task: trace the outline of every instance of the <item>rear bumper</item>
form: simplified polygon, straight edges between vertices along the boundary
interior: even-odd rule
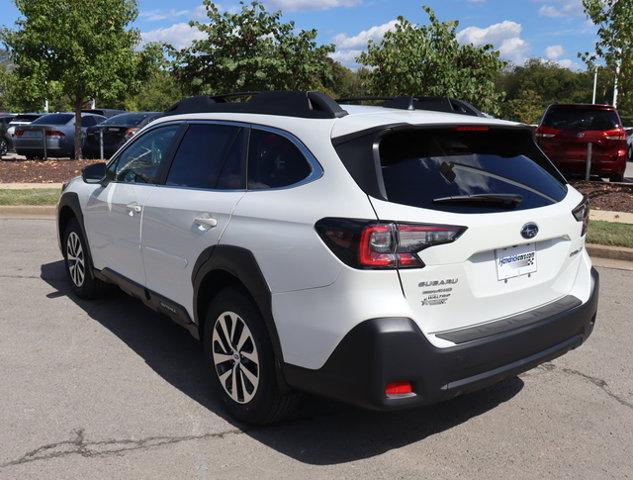
[[[287,383],[293,387],[363,407],[380,410],[391,410],[435,403],[470,391],[479,389],[528,370],[542,363],[553,359],[581,345],[591,333],[596,317],[599,292],[599,278],[596,270],[592,268],[593,290],[588,301],[563,311],[559,310],[538,321],[522,326],[517,322],[506,330],[444,348],[437,348],[430,343],[412,320],[407,318],[382,318],[365,321],[357,326],[345,336],[322,368],[313,370],[286,364],[283,369]],[[384,394],[385,384],[400,381],[411,381],[415,395],[398,398],[389,398]]]

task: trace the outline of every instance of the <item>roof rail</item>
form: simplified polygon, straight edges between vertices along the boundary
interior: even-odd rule
[[[408,110],[425,110],[449,113],[454,113],[482,117],[486,117],[486,115],[467,102],[447,96],[398,96],[390,97],[370,96],[368,97],[355,97],[338,99],[337,102],[342,103],[357,103],[382,101],[381,107]]]
[[[332,98],[320,92],[310,91],[266,91],[264,92],[241,92],[210,96],[198,96],[183,99],[165,112],[167,116],[196,113],[242,113],[275,115],[318,119],[339,118],[348,114]],[[244,97],[244,101],[229,101],[239,97]]]

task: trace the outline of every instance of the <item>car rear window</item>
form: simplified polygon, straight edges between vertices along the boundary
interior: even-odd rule
[[[542,125],[549,127],[564,130],[608,130],[620,127],[620,120],[616,112],[612,110],[585,108],[564,109],[556,108],[550,108],[543,119]]]
[[[38,124],[53,125],[62,125],[66,124],[74,118],[74,114],[48,114],[50,115],[45,115],[36,120],[31,123],[34,125]]]
[[[103,125],[129,126],[136,126],[148,117],[151,113],[131,113],[125,114],[117,115],[108,119],[101,124]]]
[[[395,131],[384,136],[379,145],[380,166],[386,199],[391,202],[423,208],[461,213],[482,213],[512,209],[517,210],[542,207],[558,202],[566,195],[566,187],[554,176],[558,173],[545,156],[535,146],[530,133],[525,130],[494,129],[482,131],[461,131],[444,129]],[[511,206],[499,204],[498,198],[506,196],[516,200]],[[482,196],[497,196],[496,201],[483,201]]]
[[[14,117],[13,117],[11,121],[12,122],[31,122],[41,117],[41,115],[18,115]]]

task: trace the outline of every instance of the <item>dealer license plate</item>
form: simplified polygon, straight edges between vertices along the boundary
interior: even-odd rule
[[[495,250],[497,277],[499,281],[515,277],[529,274],[537,271],[536,252],[534,243],[511,247]]]

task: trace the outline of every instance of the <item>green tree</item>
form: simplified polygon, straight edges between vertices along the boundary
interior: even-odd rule
[[[92,97],[108,101],[122,98],[138,87],[142,77],[143,57],[134,50],[139,41],[139,32],[128,27],[137,16],[136,0],[14,0],[21,16],[17,21],[15,30],[3,29],[0,38],[8,48],[20,85],[20,89],[26,97],[26,101],[35,100],[39,101],[53,94],[65,96],[69,99],[75,112],[75,158],[81,158],[82,137],[81,132],[81,110]]]
[[[611,72],[611,76],[615,77],[618,64],[620,68],[618,78],[623,96],[621,106],[633,114],[633,0],[583,0],[583,6],[586,14],[598,28],[598,35],[594,52],[585,52],[580,56],[592,70],[596,63],[603,62]]]
[[[506,101],[502,105],[502,115],[507,118],[528,123],[536,123],[547,107],[553,103],[590,103],[592,93],[592,76],[585,72],[576,72],[552,62],[539,59],[529,59],[524,65],[516,66],[501,72],[497,80],[497,89],[506,92]]]
[[[456,97],[469,101],[482,110],[494,114],[498,114],[503,95],[495,89],[494,80],[505,64],[499,57],[499,53],[490,45],[479,47],[472,45],[461,45],[457,40],[458,21],[441,22],[430,7],[423,7],[429,18],[429,25],[414,24],[402,17],[398,17],[395,30],[386,33],[380,42],[369,42],[368,49],[359,56],[357,61],[369,69],[367,87],[370,92],[377,95],[398,95],[409,94],[432,95],[446,95]]]
[[[294,22],[282,23],[280,11],[269,13],[260,1],[253,1],[250,5],[240,1],[241,9],[236,13],[219,11],[218,7],[211,0],[204,0],[208,22],[193,21],[189,23],[204,34],[204,38],[193,42],[192,46],[177,52],[174,71],[185,92],[192,94],[208,94],[238,91],[263,90],[306,90],[318,87],[330,78],[331,64],[327,55],[335,49],[332,45],[318,46],[316,42],[317,30],[302,30],[296,33]]]

